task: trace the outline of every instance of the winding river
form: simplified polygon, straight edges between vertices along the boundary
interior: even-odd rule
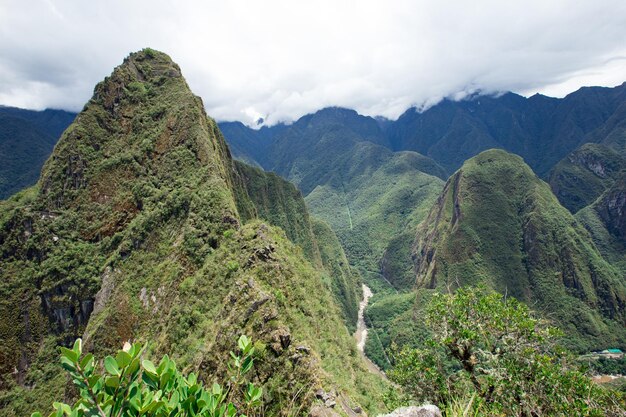
[[[367,285],[363,284],[362,286],[363,294],[363,298],[359,305],[357,328],[354,336],[356,341],[357,347],[364,360],[369,371],[377,374],[386,379],[386,375],[365,355],[364,351],[365,343],[367,338],[368,330],[365,323],[364,316],[364,312],[373,294],[371,290]]]

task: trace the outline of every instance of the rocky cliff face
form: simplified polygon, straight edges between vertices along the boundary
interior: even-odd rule
[[[9,415],[26,415],[33,407],[46,410],[54,400],[63,398],[64,377],[56,364],[55,346],[83,336],[87,348],[100,354],[115,350],[126,340],[152,341],[151,355],[169,354],[185,369],[198,371],[208,381],[224,372],[224,360],[239,334],[245,333],[257,341],[262,356],[257,377],[267,391],[265,409],[268,414],[293,413],[289,405],[297,401],[299,412],[304,414],[314,399],[314,389],[329,385],[359,400],[358,387],[372,382],[359,360],[338,306],[322,276],[323,267],[315,267],[281,230],[254,219],[261,208],[251,197],[215,122],[206,116],[200,99],[191,93],[177,65],[163,53],[148,49],[132,54],[95,88],[93,97],[63,135],[42,172],[38,186],[0,204],[0,289],[4,295],[0,301],[0,370],[1,408]],[[285,226],[299,220],[288,218]]]
[[[567,210],[560,206],[546,184],[539,180],[520,158],[502,151],[493,150],[484,152],[468,161],[451,177],[427,218],[418,229],[413,252],[418,286],[431,288],[482,283],[527,302],[556,319],[561,327],[572,336],[574,348],[582,349],[603,346],[623,340],[626,317],[626,289],[617,269],[608,264],[600,255],[586,232]],[[614,201],[620,200],[616,194]]]
[[[554,193],[562,204],[573,213],[591,204],[607,189],[612,185],[626,166],[626,158],[618,151],[603,144],[587,143],[574,151],[556,165],[551,172],[548,181]]]
[[[615,183],[599,200],[594,206],[595,209],[611,234],[622,240],[622,242],[626,242],[626,172],[623,172],[621,176]]]
[[[579,211],[576,215],[577,219],[582,223],[589,232],[595,244],[604,257],[620,270],[622,274],[626,273],[626,255],[625,204],[626,175],[622,172],[613,185],[604,192],[595,202]]]

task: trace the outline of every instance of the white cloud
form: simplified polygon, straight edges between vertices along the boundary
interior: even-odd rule
[[[93,86],[130,52],[149,46],[168,53],[180,66],[194,92],[202,97],[210,115],[220,120],[241,120],[249,124],[263,116],[267,123],[293,119],[327,105],[351,107],[362,113],[395,118],[410,105],[427,106],[446,96],[457,96],[474,91],[492,92],[510,90],[526,94],[540,92],[561,96],[583,85],[617,85],[626,79],[626,2],[621,0],[589,1],[537,0],[515,1],[488,0],[460,1],[368,1],[325,0],[310,2],[278,0],[181,1],[177,2],[156,1],[4,0],[0,4],[0,104],[32,108],[54,107],[79,110],[92,94]]]

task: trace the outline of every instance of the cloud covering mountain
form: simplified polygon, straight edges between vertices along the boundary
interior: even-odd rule
[[[562,1],[525,1],[507,2],[484,0],[469,2],[386,1],[323,1],[306,3],[285,1],[187,1],[179,4],[162,1],[120,1],[86,3],[75,0],[4,0],[0,6],[0,104],[37,109],[52,107],[77,111],[91,94],[93,84],[129,51],[148,46],[168,51],[187,71],[190,86],[203,98],[208,111],[219,120],[240,120],[250,124],[262,116],[267,124],[292,120],[317,109],[331,105],[353,108],[364,114],[395,118],[412,105],[427,106],[446,96],[459,97],[476,91],[493,92],[510,90],[524,94],[539,92],[560,96],[584,85],[615,85],[622,82],[626,71],[626,3],[618,0],[570,2]]]

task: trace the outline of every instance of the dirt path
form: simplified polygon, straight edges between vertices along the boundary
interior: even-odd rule
[[[370,299],[373,295],[371,290],[367,285],[363,284],[362,286],[363,290],[363,298],[359,305],[358,319],[357,324],[357,329],[354,336],[356,341],[357,347],[364,360],[369,371],[379,375],[386,380],[387,380],[386,374],[363,353],[368,332],[364,319],[364,311],[368,304]]]

